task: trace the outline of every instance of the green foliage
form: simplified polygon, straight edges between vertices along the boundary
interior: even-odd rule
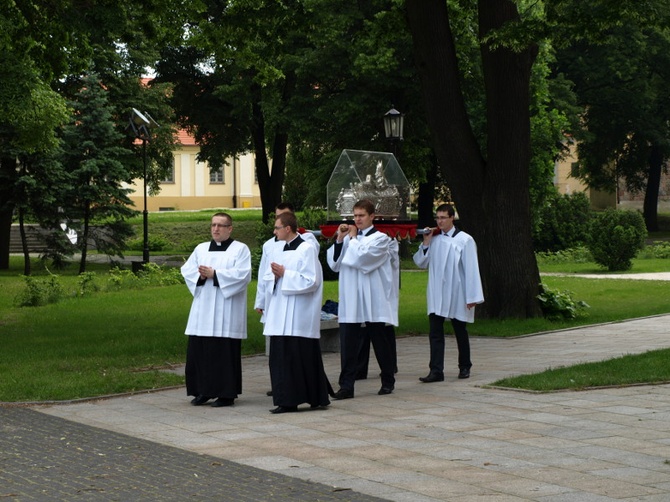
[[[172,244],[165,236],[148,234],[148,249],[153,252],[166,250],[172,248]],[[130,239],[126,244],[127,249],[135,251],[142,251],[144,248],[144,241],[143,237]]]
[[[666,259],[670,258],[670,242],[666,241],[654,241],[651,245],[647,245],[642,251],[639,256],[641,258],[647,258]]]
[[[538,265],[551,264],[587,263],[593,262],[593,258],[589,250],[584,246],[579,246],[574,248],[570,248],[554,252],[537,252],[536,255]]]
[[[574,193],[570,195],[562,195],[557,192],[548,197],[544,205],[537,213],[536,223],[533,233],[534,246],[536,251],[553,252],[564,250],[585,244],[589,238],[591,214],[590,203],[585,194],[581,192]]]
[[[303,213],[298,215],[298,221],[299,225],[307,229],[314,230],[318,230],[321,225],[325,224],[327,216],[326,211],[322,208],[313,208],[306,208],[301,212]]]
[[[562,291],[550,288],[545,284],[541,282],[540,287],[541,292],[537,297],[540,302],[544,317],[550,320],[574,319],[585,314],[584,310],[590,306],[584,301],[577,301],[573,299],[573,292],[566,290]]]
[[[643,247],[648,233],[642,216],[638,211],[609,209],[595,215],[592,222],[588,247],[596,263],[606,268],[610,271],[622,271],[629,270],[632,265],[631,261]]]
[[[46,305],[51,303],[55,303],[61,300],[64,294],[63,287],[57,275],[51,274],[45,278],[37,278],[30,276],[23,276],[26,288],[18,294],[15,299],[15,305],[21,307],[33,307]]]
[[[78,276],[78,287],[77,296],[83,296],[88,295],[93,293],[99,291],[99,286],[94,282],[96,278],[96,274],[93,272],[84,272]]]
[[[23,276],[26,287],[16,295],[14,302],[16,306],[25,307],[31,306],[36,307],[58,302],[67,297],[86,297],[102,291],[114,291],[136,289],[159,286],[167,286],[185,283],[179,268],[166,266],[161,266],[154,263],[144,264],[141,271],[136,274],[129,270],[116,267],[110,270],[104,286],[98,284],[98,275],[93,272],[85,272],[77,275],[76,289],[68,293],[65,289],[57,275],[49,274],[45,279],[31,276]]]
[[[136,274],[129,270],[116,267],[109,271],[108,290],[139,289],[154,286],[166,286],[178,284],[183,284],[184,280],[179,268],[166,266],[161,266],[154,263],[146,263],[138,273]]]

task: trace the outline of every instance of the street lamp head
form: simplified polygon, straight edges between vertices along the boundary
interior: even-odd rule
[[[151,138],[150,128],[154,127],[159,127],[155,120],[147,113],[143,113],[135,108],[132,108],[129,121],[129,125],[132,130],[135,137],[147,141]]]
[[[392,107],[383,117],[384,122],[385,134],[387,140],[395,142],[403,140],[404,115],[394,108]]]
[[[131,121],[138,127],[144,126],[148,127],[150,126],[150,122],[148,118],[138,110],[136,108],[132,108],[131,117]]]

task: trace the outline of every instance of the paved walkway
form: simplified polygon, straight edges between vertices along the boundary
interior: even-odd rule
[[[470,380],[456,380],[454,338],[447,339],[447,359],[454,366],[443,383],[421,384],[417,378],[427,373],[428,345],[426,336],[398,339],[399,370],[395,393],[378,397],[379,380],[372,362],[370,379],[357,382],[355,399],[334,402],[328,409],[279,415],[270,415],[269,381],[266,356],[254,356],[243,360],[244,392],[233,408],[192,407],[183,388],[70,404],[33,406],[28,412],[58,420],[58,432],[43,434],[63,450],[71,437],[59,430],[73,424],[101,435],[105,442],[83,443],[84,459],[115,458],[124,440],[135,440],[136,450],[159,448],[155,456],[130,456],[131,466],[160,471],[165,487],[166,499],[177,496],[217,500],[302,500],[371,500],[371,496],[394,501],[484,501],[599,502],[619,500],[657,502],[670,500],[670,384],[541,394],[486,388],[482,387],[502,377],[670,346],[669,315],[514,339],[472,338],[473,368]],[[189,480],[198,480],[180,492],[179,484],[185,476],[162,467],[186,462]],[[336,383],[340,356],[330,353],[324,359],[328,375]],[[89,499],[128,500],[123,493],[116,498],[86,491],[76,493]],[[206,490],[231,482],[230,498]],[[59,466],[32,463],[33,470],[47,471]],[[64,473],[83,476],[88,465],[80,466]],[[94,477],[84,484],[93,489],[106,478]],[[116,469],[106,474],[114,481],[125,481]],[[234,491],[247,479],[258,479],[244,490]],[[14,466],[14,458],[2,448],[2,457]],[[28,428],[33,419],[29,416],[16,427]],[[130,477],[131,486],[141,485],[141,478]],[[0,499],[8,489],[2,486],[0,468]],[[132,500],[146,500],[140,491]]]

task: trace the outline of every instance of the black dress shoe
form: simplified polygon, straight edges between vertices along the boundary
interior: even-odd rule
[[[354,394],[353,390],[351,390],[339,389],[332,397],[337,400],[347,399],[354,398]]]
[[[382,388],[378,391],[378,395],[387,395],[392,393],[393,392],[393,388],[387,387],[380,387]]]
[[[439,374],[434,373],[430,373],[425,377],[421,377],[418,379],[422,382],[426,383],[439,382],[444,381],[444,376]]]
[[[461,368],[459,371],[458,379],[466,379],[470,377],[470,369],[468,368]]]
[[[210,405],[213,407],[222,407],[233,406],[234,402],[234,398],[219,398]]]
[[[208,402],[210,399],[210,397],[200,395],[191,400],[191,404],[195,406],[199,406],[204,404]]]
[[[297,410],[297,406],[278,406],[272,410],[268,410],[273,414],[279,414],[283,413],[296,412]]]
[[[273,391],[271,390],[267,391],[266,394],[267,396],[271,396],[273,395]]]

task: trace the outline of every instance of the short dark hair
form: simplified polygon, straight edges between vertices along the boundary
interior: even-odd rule
[[[295,212],[293,204],[289,202],[283,201],[285,202],[281,202],[276,206],[275,211],[278,210],[287,210],[293,213]]]
[[[452,204],[444,203],[437,207],[436,212],[445,212],[451,217],[455,216],[455,210],[453,205]]]
[[[218,212],[212,216],[212,218],[217,217],[225,217],[232,226],[233,221],[231,216],[227,213],[223,212]]]
[[[290,212],[286,212],[276,216],[276,220],[280,221],[282,226],[291,228],[293,232],[297,232],[297,219],[294,213]]]
[[[368,214],[369,215],[375,214],[375,205],[368,199],[361,199],[354,204],[353,209],[361,209],[365,210]]]

